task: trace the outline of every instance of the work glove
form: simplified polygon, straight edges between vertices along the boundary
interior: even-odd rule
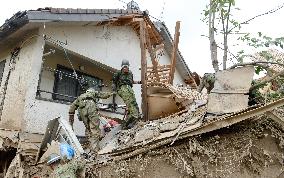
[[[69,122],[73,130],[74,118],[74,114],[69,114]]]

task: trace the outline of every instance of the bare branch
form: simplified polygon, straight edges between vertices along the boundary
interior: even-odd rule
[[[227,49],[230,54],[237,60],[239,59],[231,52],[229,51],[231,50]],[[225,49],[217,45],[217,47],[223,50]],[[221,44],[222,44],[222,43],[221,42]]]
[[[247,23],[259,17],[270,14],[274,13],[279,10],[283,8],[284,7],[284,3],[283,3],[280,5],[275,9],[275,8],[270,10],[266,12],[255,16],[245,21],[240,23],[241,24],[249,24]],[[237,27],[235,26],[231,28],[228,32],[229,33]]]

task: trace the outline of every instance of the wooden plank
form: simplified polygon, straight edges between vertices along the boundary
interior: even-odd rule
[[[154,81],[152,82],[156,81],[157,83],[157,81],[155,77],[146,77],[148,82],[150,81]],[[166,79],[168,79],[169,75],[168,77],[160,77],[160,81]]]
[[[147,75],[147,78],[154,77],[156,77],[155,73],[151,73]],[[169,76],[169,73],[159,73],[160,78],[159,76],[160,79],[162,76]]]
[[[140,33],[138,33],[140,28],[140,24],[137,23],[137,25],[134,25],[133,28],[138,34]]]
[[[148,51],[150,55],[151,60],[153,68],[153,70],[155,74],[157,81],[159,81],[159,75],[157,69],[158,64],[155,57],[156,56],[153,51],[152,45],[150,40],[148,28],[146,32],[145,31],[146,35],[146,42]]]
[[[164,68],[171,68],[171,65],[159,65],[158,64],[157,69]],[[153,66],[149,66],[149,67],[146,68],[148,69],[153,69]]]
[[[141,75],[142,91],[141,93],[142,97],[142,111],[144,118],[145,121],[149,120],[148,119],[148,110],[147,95],[147,91],[146,74],[147,67],[146,52],[146,35],[145,31],[146,25],[144,20],[142,21],[140,21],[140,39],[141,57]]]
[[[157,71],[159,72],[166,71],[170,71],[170,68],[158,68]],[[148,69],[147,72],[155,73],[153,72],[156,72],[152,70],[154,69]]]
[[[180,21],[178,21],[176,22],[175,33],[173,45],[173,48],[171,58],[171,69],[169,83],[172,84],[173,84],[174,75],[175,71],[176,63],[176,58],[178,47],[180,32],[179,33],[180,27]]]
[[[158,72],[159,76],[162,75],[169,75],[170,73],[170,71],[168,70],[164,71],[160,71]],[[147,75],[153,75],[156,73],[151,72],[147,72]]]
[[[164,44],[159,44],[161,45],[157,45],[155,49],[153,50],[155,54],[158,50],[159,50],[163,48],[164,48]]]
[[[153,41],[152,44],[154,44],[161,43],[162,39],[161,40],[161,35],[156,31],[158,30],[155,30],[154,24],[153,24],[149,18],[149,17],[146,18],[147,28],[151,33],[154,39],[151,41]]]

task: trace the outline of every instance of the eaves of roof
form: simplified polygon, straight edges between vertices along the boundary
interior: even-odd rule
[[[26,24],[30,22],[71,22],[69,21],[76,22],[101,22],[127,15],[142,15],[145,13],[142,11],[133,10],[115,9],[75,9],[67,8],[69,9],[57,8],[38,8],[40,9],[18,12],[9,19],[6,20],[4,24],[0,28],[0,41],[3,40]]]
[[[29,22],[28,16],[27,15],[27,11],[22,11],[24,12],[18,12],[11,17],[10,19],[6,20],[4,24],[0,27],[0,41],[1,41],[6,38],[13,33],[22,27]]]

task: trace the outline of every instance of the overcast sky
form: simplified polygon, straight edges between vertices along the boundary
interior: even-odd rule
[[[141,10],[148,10],[151,15],[165,22],[173,36],[174,34],[175,23],[177,20],[181,21],[181,33],[179,47],[191,71],[197,71],[200,75],[206,72],[210,72],[213,70],[211,64],[210,58],[209,43],[207,38],[200,35],[208,35],[208,29],[205,23],[201,21],[203,17],[201,13],[205,8],[209,1],[210,0],[135,0],[139,5]],[[15,13],[19,11],[34,9],[41,7],[72,8],[125,8],[125,4],[118,0],[39,0],[10,0],[0,5],[0,24],[2,24]],[[283,23],[284,15],[284,8],[278,12],[258,18],[249,24],[242,27],[242,31],[245,32],[256,33],[260,31],[267,35],[277,37],[284,36],[284,27]],[[238,7],[242,10],[237,11],[234,17],[240,21],[240,22],[259,14],[263,13],[284,3],[284,0],[236,0],[236,7]],[[131,0],[124,0],[125,3]],[[236,43],[233,40],[232,43]]]

